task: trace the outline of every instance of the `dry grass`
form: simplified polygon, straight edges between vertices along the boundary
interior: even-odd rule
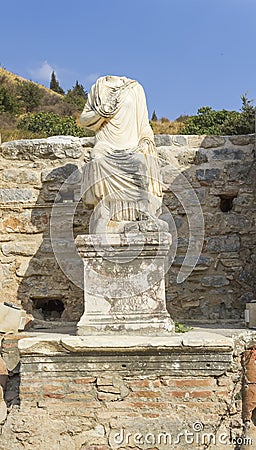
[[[38,87],[51,96],[55,96],[56,98],[61,99],[63,96],[40,84],[26,79],[13,73],[8,71],[0,66],[0,80],[3,84],[16,85],[20,82],[27,82],[25,83],[31,82],[38,86]]]
[[[182,130],[184,127],[184,123],[182,122],[174,121],[170,121],[167,119],[161,119],[157,121],[152,121],[150,122],[154,132],[154,134],[181,134]]]
[[[26,130],[12,129],[2,129],[0,134],[1,140],[0,138],[0,143],[7,142],[15,140],[28,139],[34,139],[48,137],[43,133],[34,133]]]
[[[40,134],[31,132],[29,131],[11,128],[9,124],[9,128],[1,127],[0,131],[1,137],[2,142],[13,141],[11,140],[28,139],[33,139],[47,137],[45,134],[41,133]],[[151,122],[154,134],[181,134],[182,128],[184,128],[184,124],[179,122],[163,121],[165,122],[157,121]],[[79,126],[79,118],[77,118],[77,123]],[[91,133],[92,136],[95,133]]]

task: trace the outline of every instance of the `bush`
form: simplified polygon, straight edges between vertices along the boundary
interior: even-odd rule
[[[5,113],[15,114],[19,112],[19,107],[18,103],[16,99],[12,94],[5,86],[1,85],[0,86],[0,114]]]
[[[188,117],[185,122],[185,126],[182,131],[182,134],[189,134],[200,135],[204,134],[209,135],[229,135],[250,134],[255,132],[255,108],[251,105],[252,101],[247,98],[246,94],[241,97],[242,101],[242,105],[241,112],[223,110],[219,111],[213,110],[210,106],[200,108],[195,116]]]
[[[41,90],[35,83],[31,82],[21,82],[19,88],[19,95],[26,112],[32,112],[36,107],[40,106],[42,101],[43,93]]]
[[[45,133],[46,136],[63,135],[69,135],[79,137],[83,137],[88,135],[82,127],[78,126],[74,117],[70,116],[61,117],[60,115],[50,112],[40,112],[35,114],[27,114],[21,118],[21,119],[18,123],[18,128],[23,130],[27,130],[36,133]]]
[[[209,135],[213,135],[230,134],[225,130],[238,120],[240,113],[233,111],[228,111],[224,110],[218,111],[213,110],[211,107],[203,107],[198,110],[197,115],[189,117],[185,122],[185,127],[182,132],[185,134],[203,135],[204,134]]]

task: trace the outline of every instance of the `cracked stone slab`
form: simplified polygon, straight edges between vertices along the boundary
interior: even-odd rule
[[[186,347],[214,347],[218,348],[222,347],[227,348],[232,348],[234,347],[234,343],[232,338],[229,338],[216,333],[206,332],[202,332],[198,333],[192,331],[185,334],[182,340],[182,344]]]
[[[179,334],[168,336],[138,336],[134,335],[124,336],[126,335],[110,336],[105,335],[97,336],[81,336],[49,335],[25,338],[19,341],[19,349],[22,354],[48,354],[62,352],[72,352],[76,353],[94,350],[116,350],[125,351],[153,349],[184,349],[184,347],[192,347],[217,349],[222,348],[226,350],[233,348],[233,339],[215,333],[205,332],[194,332],[192,331],[185,334]]]

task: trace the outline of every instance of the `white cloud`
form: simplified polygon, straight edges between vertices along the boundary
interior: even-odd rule
[[[29,74],[34,78],[38,80],[45,81],[49,81],[51,76],[51,74],[54,70],[54,68],[46,61],[44,61],[39,68],[28,70]]]

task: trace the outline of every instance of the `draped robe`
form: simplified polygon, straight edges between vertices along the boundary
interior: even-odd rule
[[[162,195],[158,163],[153,133],[148,120],[148,114],[145,95],[142,86],[136,81],[123,77],[107,76],[99,78],[92,87],[80,119],[82,125],[86,128],[95,131],[96,136],[95,145],[91,155],[91,161],[85,165],[83,173],[83,191],[85,204],[95,206],[102,201],[109,210],[111,220],[122,221],[133,221],[138,219],[141,211],[155,217],[160,209]]]

